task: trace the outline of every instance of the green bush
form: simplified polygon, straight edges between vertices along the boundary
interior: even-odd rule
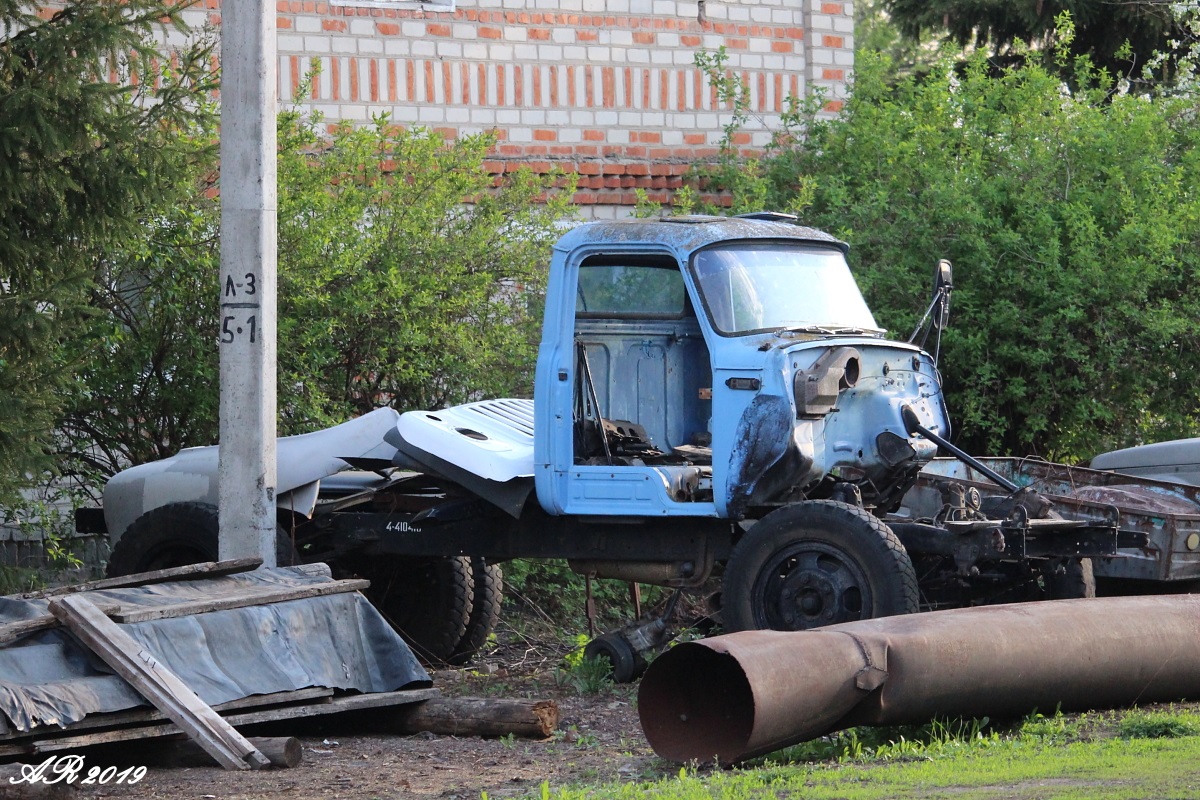
[[[940,362],[956,438],[966,449],[989,454],[1036,454],[1058,460],[1081,459],[1114,447],[1190,435],[1200,420],[1200,336],[1194,322],[1200,310],[1200,154],[1200,125],[1189,100],[1124,94],[1110,81],[1078,62],[1074,91],[1038,65],[996,73],[979,57],[960,71],[945,61],[926,78],[891,81],[885,58],[859,51],[853,89],[844,111],[836,120],[816,120],[810,106],[794,106],[767,157],[751,163],[731,156],[703,177],[713,186],[730,187],[738,212],[757,202],[773,208],[799,210],[804,222],[830,231],[851,243],[850,262],[881,324],[906,337],[925,308],[934,264],[944,256],[955,264],[954,307]],[[729,84],[719,58],[709,73]]]
[[[558,236],[557,222],[569,216],[568,192],[555,190],[556,177],[515,171],[497,185],[482,163],[493,140],[483,135],[448,141],[427,129],[401,129],[382,120],[370,127],[339,127],[330,135],[321,120],[289,112],[279,115],[278,309],[279,431],[282,436],[327,427],[386,404],[401,410],[433,408],[494,395],[529,395],[550,243]],[[179,182],[173,200],[145,219],[142,232],[110,250],[92,297],[94,350],[79,371],[72,406],[63,429],[77,470],[104,478],[129,465],[165,458],[185,447],[212,444],[217,438],[218,380],[219,179],[211,128],[183,142],[191,156],[178,165]]]

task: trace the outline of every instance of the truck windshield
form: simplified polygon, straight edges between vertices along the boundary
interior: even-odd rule
[[[722,334],[737,335],[767,331],[797,330],[834,333],[843,331],[880,332],[851,274],[842,252],[836,248],[792,243],[737,244],[703,249],[693,257],[692,266],[704,304],[715,328]]]

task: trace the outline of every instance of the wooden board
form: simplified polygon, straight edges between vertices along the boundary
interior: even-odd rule
[[[326,704],[320,705],[304,705],[254,711],[233,715],[228,718],[232,724],[241,725],[339,713],[349,711],[388,707],[420,702],[440,697],[441,691],[435,688],[379,693],[375,693],[336,697]]]
[[[249,558],[212,562],[205,562],[160,570],[92,581],[9,596],[13,598],[24,599],[48,598],[92,590],[135,587],[174,580],[203,579],[251,571],[261,566],[262,560],[258,558]]]
[[[186,616],[203,613],[269,604],[363,590],[370,585],[370,581],[359,579],[326,582],[293,587],[256,589],[202,600],[192,600],[173,604],[121,611],[112,616],[115,621],[121,623],[133,623]]]
[[[421,702],[440,697],[440,690],[431,688],[339,697],[324,702],[255,710],[225,715],[224,720],[231,725],[239,726],[325,715],[371,708],[390,707]],[[30,740],[18,743],[0,744],[0,757],[67,751],[98,744],[177,736],[184,732],[176,724],[162,723],[143,726],[122,728],[79,735]]]
[[[270,762],[230,725],[206,704],[171,671],[103,614],[83,595],[73,594],[51,601],[49,610],[81,640],[134,688],[194,739],[223,766],[229,769],[265,768]]]
[[[151,724],[170,720],[163,713],[153,708],[140,707],[133,709],[102,714],[92,714],[79,721],[64,727],[53,725],[40,726],[30,731],[12,731],[0,737],[0,743],[11,742],[24,739],[34,739],[51,738],[82,731]],[[214,710],[221,714],[228,712],[298,703],[327,702],[333,696],[333,690],[325,687],[311,687],[305,689],[261,695],[253,695],[213,706]]]

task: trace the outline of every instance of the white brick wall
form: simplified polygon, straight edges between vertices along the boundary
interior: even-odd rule
[[[746,83],[757,127],[746,131],[736,143],[752,154],[766,145],[788,95],[801,95],[821,86],[830,114],[840,109],[853,65],[853,6],[848,0],[544,0],[458,0],[454,11],[419,5],[279,0],[277,18],[281,100],[320,111],[329,120],[362,123],[385,111],[398,124],[425,124],[450,137],[491,130],[499,137],[491,168],[500,173],[518,163],[577,172],[581,187],[576,201],[598,209],[631,204],[636,187],[666,201],[689,164],[714,155],[730,110],[717,105],[709,81],[693,66],[696,51],[726,47],[729,69]],[[193,24],[219,23],[221,0],[203,0],[187,12]],[[294,90],[316,56],[322,69],[311,97],[296,98]]]

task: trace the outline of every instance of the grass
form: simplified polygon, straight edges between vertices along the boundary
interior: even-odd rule
[[[545,784],[531,797],[540,800],[748,800],[765,797],[822,800],[948,799],[971,800],[1119,800],[1200,797],[1200,715],[1188,709],[1169,708],[1074,716],[1033,714],[1014,726],[994,727],[987,720],[941,721],[922,726],[881,729],[860,728],[794,747],[736,769],[724,770],[702,765],[681,769],[676,777],[649,782],[555,787]]]

